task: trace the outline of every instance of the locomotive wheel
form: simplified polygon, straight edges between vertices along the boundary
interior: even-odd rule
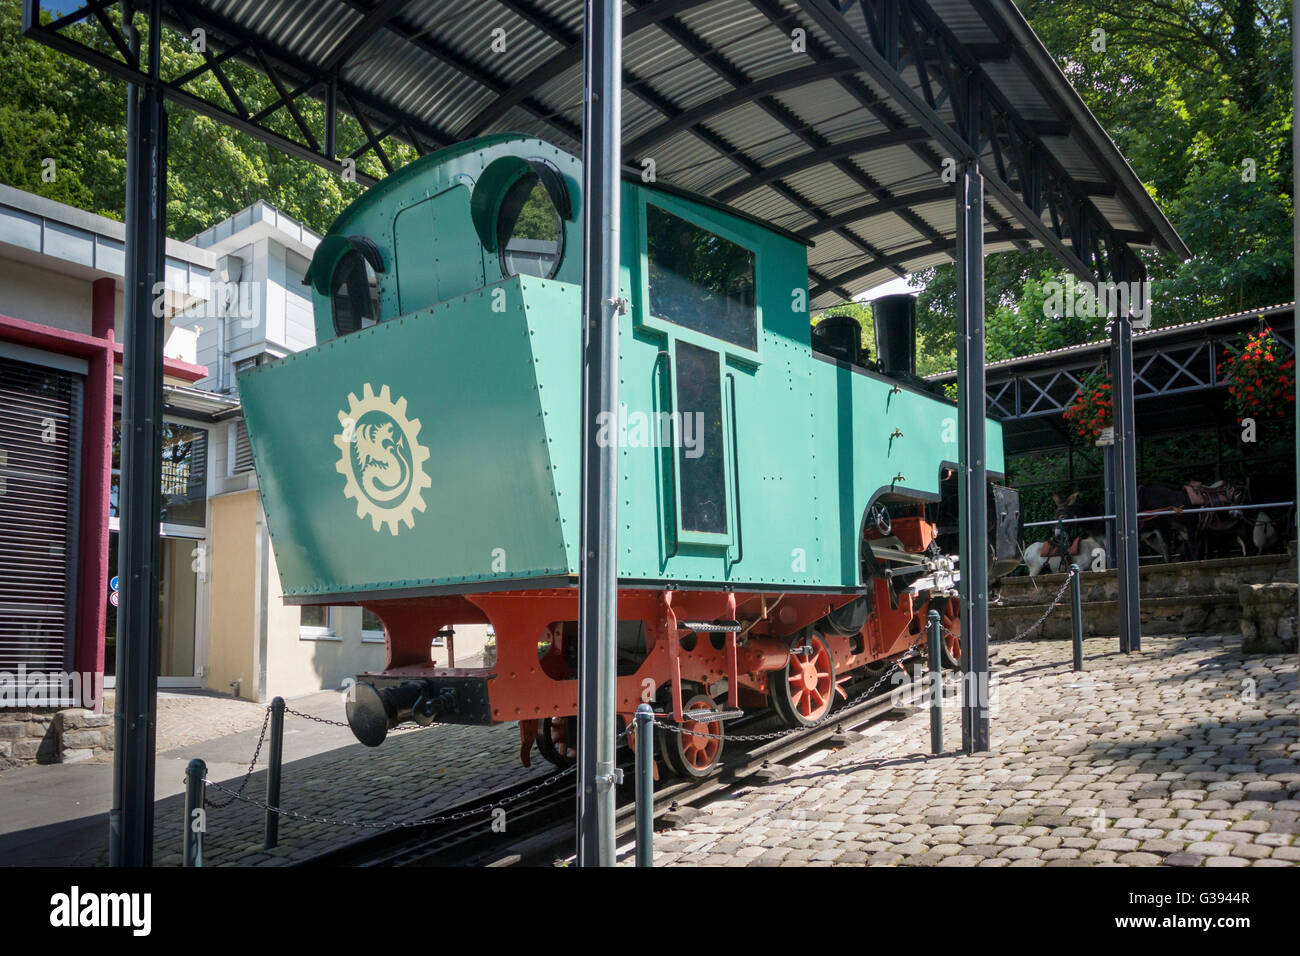
[[[949,598],[940,610],[942,628],[941,635],[942,657],[942,666],[954,670],[961,669],[961,628],[960,605],[957,598]]]
[[[724,733],[722,722],[717,720],[704,722],[690,720],[690,711],[715,710],[714,701],[705,694],[697,694],[683,704],[683,719],[680,733],[661,729],[656,732],[661,755],[668,766],[678,776],[697,779],[708,776],[717,768],[724,743],[720,736]],[[700,736],[696,734],[707,734],[719,736]]]
[[[792,727],[806,727],[817,723],[830,711],[836,690],[834,660],[822,635],[814,634],[809,641],[813,652],[804,656],[792,652],[786,669],[769,672],[769,695],[774,709],[786,725]]]
[[[576,717],[554,718],[548,717],[541,720],[536,743],[539,751],[546,760],[560,769],[568,769],[576,760]]]

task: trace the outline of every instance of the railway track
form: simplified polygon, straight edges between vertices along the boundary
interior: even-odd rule
[[[438,811],[438,816],[458,818],[447,822],[395,829],[368,836],[303,861],[300,866],[484,866],[495,867],[549,865],[573,855],[576,784],[572,776],[540,789],[535,779],[490,791],[463,803]],[[897,695],[910,702],[916,699],[920,686],[914,682],[887,688],[878,695],[835,712],[823,724],[744,748],[729,743],[720,772],[701,780],[663,779],[656,785],[654,807],[656,822],[670,814],[687,812],[692,807],[762,776],[780,776],[782,765],[821,749],[852,741],[854,732],[885,719],[900,708]],[[632,755],[624,750],[624,784],[620,787],[614,838],[623,844],[634,834],[634,769]],[[778,726],[771,714],[764,714],[730,723],[735,733],[763,733]],[[508,831],[493,831],[493,814],[484,808],[506,806]]]

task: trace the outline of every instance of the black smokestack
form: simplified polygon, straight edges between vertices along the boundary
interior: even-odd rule
[[[914,377],[916,366],[916,298],[910,294],[897,294],[879,297],[872,302],[878,363],[882,372]]]

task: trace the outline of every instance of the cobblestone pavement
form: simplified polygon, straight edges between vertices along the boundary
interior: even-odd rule
[[[515,723],[488,727],[443,725],[394,731],[378,749],[357,744],[284,765],[281,806],[309,816],[363,822],[419,820],[478,795],[528,779],[542,779],[555,770],[534,751],[532,768],[523,768],[518,758],[519,733]],[[204,865],[278,865],[298,861],[372,834],[374,830],[281,817],[279,847],[270,851],[262,849],[265,811],[241,801],[227,807],[209,809]],[[155,862],[163,866],[181,864],[183,799],[162,800],[156,810]],[[245,794],[261,802],[265,796],[265,773],[259,770],[250,781]],[[209,787],[208,800],[222,803],[230,797]],[[286,727],[302,718],[287,716]],[[233,790],[238,783],[223,783]]]
[[[1145,638],[1142,653],[1120,655],[1113,639],[1087,641],[1084,674],[1071,673],[1069,642],[1044,641],[996,644],[990,754],[929,756],[929,711],[923,707],[903,720],[874,727],[859,742],[803,760],[784,778],[734,791],[683,826],[656,835],[656,865],[833,865],[1022,866],[1154,865],[1223,867],[1296,865],[1300,860],[1300,747],[1296,657],[1243,657],[1239,637]],[[960,717],[955,700],[945,702],[945,743],[950,749],[960,743]]]
[[[156,751],[162,752],[233,734],[260,726],[265,708],[262,704],[225,695],[201,692],[169,692],[164,690],[158,695],[156,733]],[[110,691],[105,694],[103,713],[111,715],[114,710],[114,693]]]

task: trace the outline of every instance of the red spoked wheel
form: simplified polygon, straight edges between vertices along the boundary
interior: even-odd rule
[[[960,669],[962,653],[961,646],[961,633],[960,600],[955,597],[949,597],[939,609],[941,617],[941,641],[943,656],[942,666],[955,670]]]
[[[769,695],[774,709],[784,722],[790,727],[809,726],[817,723],[829,713],[837,690],[833,657],[823,637],[814,633],[809,640],[811,652],[801,652],[803,641],[796,640],[786,668],[769,673]]]
[[[721,720],[704,721],[692,720],[690,716],[692,711],[712,711],[716,710],[713,699],[704,694],[697,694],[683,704],[683,720],[680,725],[680,733],[660,728],[655,734],[659,741],[661,755],[670,769],[679,776],[691,778],[701,778],[709,775],[717,769],[723,747],[723,725]]]

